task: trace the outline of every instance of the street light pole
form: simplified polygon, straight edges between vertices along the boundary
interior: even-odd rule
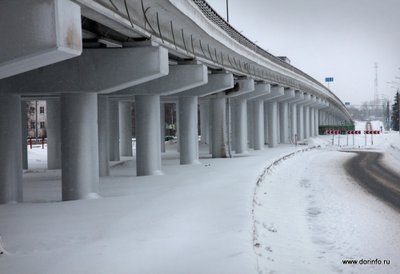
[[[227,21],[229,24],[229,0],[226,0],[226,9]]]

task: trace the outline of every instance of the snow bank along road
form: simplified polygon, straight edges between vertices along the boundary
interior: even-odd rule
[[[361,184],[364,186],[375,195],[400,209],[400,176],[382,165],[381,160],[384,154],[376,152],[357,152],[357,156],[349,160],[345,165],[347,172]]]

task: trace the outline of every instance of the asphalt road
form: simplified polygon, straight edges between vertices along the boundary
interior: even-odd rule
[[[382,158],[383,154],[375,152],[357,152],[356,156],[348,160],[344,165],[346,170],[358,183],[364,187],[371,193],[400,210],[400,176],[385,167],[380,160]]]

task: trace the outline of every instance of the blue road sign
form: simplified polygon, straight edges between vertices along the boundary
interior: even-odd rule
[[[334,78],[332,77],[326,77],[325,80],[325,82],[333,82],[334,80]]]

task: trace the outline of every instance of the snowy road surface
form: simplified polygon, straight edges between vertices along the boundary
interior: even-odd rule
[[[400,175],[385,167],[382,163],[383,154],[376,152],[357,152],[357,156],[350,159],[345,165],[345,167],[349,174],[368,190],[375,195],[385,201],[397,208],[400,212]]]
[[[344,172],[342,165],[353,154],[339,152],[337,147],[330,146],[330,136],[313,139],[313,143],[323,148],[298,153],[274,164],[276,160],[304,148],[286,145],[247,154],[231,159],[210,159],[207,147],[201,147],[201,165],[180,166],[176,147],[171,145],[163,156],[163,176],[135,177],[135,158],[126,158],[112,168],[111,177],[101,178],[101,199],[61,202],[61,171],[46,171],[45,149],[37,148],[29,151],[30,170],[24,174],[24,204],[0,205],[0,252],[0,274],[51,273],[104,274],[141,273],[330,273],[398,273],[400,258],[399,213],[366,191]],[[376,138],[374,147],[360,148],[385,152],[385,162],[395,169],[399,165],[400,138],[387,134]],[[382,265],[343,265],[342,260],[382,260]],[[256,186],[264,169],[269,166],[265,175]],[[391,265],[383,265],[384,260],[390,260]]]

